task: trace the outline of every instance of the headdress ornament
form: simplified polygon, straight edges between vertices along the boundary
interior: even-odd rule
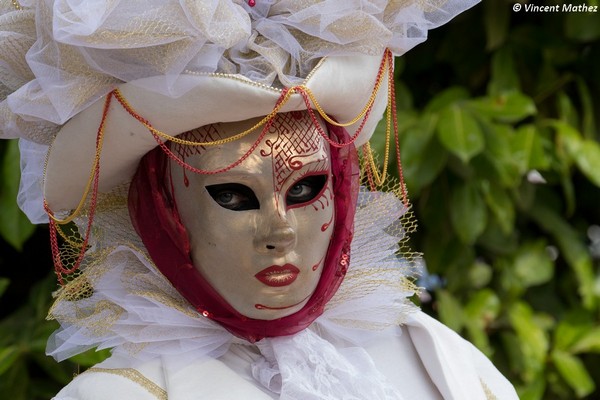
[[[282,98],[282,90],[293,88],[280,112],[320,105],[323,112],[344,123],[360,115],[372,94],[385,48],[399,56],[426,39],[428,30],[440,25],[474,4],[475,0],[381,1],[310,0],[306,1],[177,1],[173,0],[68,2],[64,0],[16,1],[2,2],[0,24],[3,33],[2,95],[0,105],[0,138],[18,137],[53,147],[48,163],[45,192],[49,205],[55,211],[73,209],[82,195],[95,152],[96,135],[102,119],[105,100],[117,88],[138,116],[158,130],[173,136],[201,125],[268,115]],[[131,176],[140,157],[156,144],[145,126],[113,102],[108,111],[101,161],[103,165],[99,186],[102,192]],[[384,81],[357,145],[365,143],[372,132],[386,101],[386,85]],[[305,103],[303,95],[310,95],[312,105]],[[353,133],[360,122],[348,129]]]
[[[347,126],[350,137],[344,145],[365,145],[388,103],[388,131],[394,116],[393,55],[400,55],[426,39],[427,31],[442,24],[474,4],[473,0],[382,1],[310,0],[211,1],[171,0],[118,1],[98,0],[79,2],[42,0],[17,2],[13,0],[0,3],[0,47],[5,60],[0,65],[0,138],[19,137],[48,154],[45,162],[33,162],[24,151],[25,177],[34,177],[23,183],[22,207],[32,216],[43,205],[50,218],[55,263],[60,280],[75,271],[92,245],[89,241],[98,196],[130,181],[142,156],[166,140],[176,140],[176,136],[197,127],[218,122],[234,122],[265,115],[262,126],[266,126],[277,112],[304,110],[321,115],[332,126]],[[77,222],[83,241],[72,245],[81,250],[69,267],[62,264],[56,233],[62,230],[56,225]],[[375,168],[366,165],[368,180],[373,186],[379,181]]]

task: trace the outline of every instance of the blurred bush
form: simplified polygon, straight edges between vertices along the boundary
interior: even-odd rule
[[[421,306],[483,350],[517,387],[523,400],[550,399],[599,398],[600,366],[600,272],[600,154],[598,119],[600,103],[600,13],[513,13],[511,1],[488,0],[446,27],[432,32],[429,41],[398,60],[396,71],[402,159],[406,181],[420,225],[414,247],[423,252],[427,270],[421,282],[430,296]]]
[[[421,226],[414,238],[414,247],[424,253],[425,267],[420,283],[425,289],[421,306],[479,347],[517,387],[523,400],[550,399],[599,398],[600,370],[600,153],[598,119],[600,102],[600,13],[513,13],[511,1],[488,0],[432,33],[428,41],[396,61],[396,92],[404,176]],[[0,393],[11,399],[47,399],[71,378],[73,373],[105,356],[91,353],[59,365],[44,355],[45,340],[57,325],[44,319],[55,287],[45,229],[33,230],[13,202],[18,184],[18,150],[16,144],[3,142],[0,148],[0,261]],[[383,150],[382,140],[373,147]]]

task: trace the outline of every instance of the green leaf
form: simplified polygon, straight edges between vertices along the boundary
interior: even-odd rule
[[[557,170],[565,201],[565,215],[571,216],[575,210],[576,206],[575,188],[574,183],[572,179],[572,174],[571,169],[569,166],[570,162],[568,161],[565,162],[565,156],[560,155],[559,158],[559,165]]]
[[[464,88],[455,86],[444,90],[431,99],[423,111],[424,114],[432,113],[436,113],[441,111],[447,107],[454,105],[460,101],[468,99],[469,95],[468,91]]]
[[[70,361],[87,368],[92,366],[103,361],[109,357],[111,353],[109,349],[99,350],[92,349],[77,355],[70,358]]]
[[[566,36],[573,39],[583,42],[590,42],[599,38],[600,38],[600,25],[598,22],[598,18],[597,13],[572,12],[566,16],[565,25]]]
[[[504,256],[512,254],[519,246],[517,232],[513,231],[508,235],[503,232],[495,218],[489,219],[489,220],[485,230],[478,240],[478,245],[482,245],[487,250],[496,253],[496,258],[500,258]]]
[[[580,150],[574,157],[577,165],[580,171],[596,186],[600,187],[600,143],[590,140],[585,140],[581,143]]]
[[[487,332],[488,328],[498,316],[501,306],[500,300],[496,294],[490,289],[483,289],[478,291],[470,299],[465,308],[465,316],[466,326],[472,342],[483,352],[490,357],[493,353],[493,349],[490,345]]]
[[[595,137],[596,129],[596,120],[595,122],[596,111],[590,90],[585,82],[579,77],[577,80],[577,85],[580,96],[579,96],[582,112],[582,129],[583,137],[592,141]],[[596,25],[600,27],[600,24]]]
[[[523,358],[523,371],[521,371],[522,377],[525,382],[532,382],[538,374],[544,370],[545,366],[547,352],[549,348],[549,341],[546,332],[536,324],[533,311],[530,306],[522,302],[518,302],[511,306],[508,311],[508,317],[519,339],[519,345]]]
[[[575,273],[578,283],[578,292],[582,298],[582,302],[585,308],[589,309],[593,309],[598,302],[600,294],[596,285],[596,280],[591,257],[586,246],[573,227],[566,222],[558,215],[543,203],[537,202],[534,206],[529,209],[529,216],[543,229],[551,234],[558,245],[562,255]]]
[[[10,280],[8,278],[0,277],[0,297],[1,297],[10,284]]]
[[[38,352],[32,352],[29,356],[34,360],[36,365],[55,381],[63,385],[68,384],[73,378],[73,367],[67,362],[59,363],[52,358],[46,355],[44,351],[40,351]]]
[[[517,130],[511,144],[513,153],[514,160],[518,164],[520,172],[524,174],[533,169],[544,169],[548,168],[550,164],[547,156],[545,153],[539,133],[535,126],[531,125],[524,125]]]
[[[493,55],[492,62],[492,74],[490,83],[488,85],[488,92],[492,97],[490,98],[502,98],[502,93],[518,92],[520,89],[519,77],[516,71],[514,63],[514,54],[507,48],[502,48]]]
[[[445,108],[441,111],[437,130],[440,141],[449,151],[466,163],[473,157],[478,154],[483,150],[485,145],[483,132],[476,120],[463,109],[455,104]]]
[[[386,132],[387,126],[386,118],[382,118],[378,123],[375,129],[374,133],[369,141],[372,148],[378,154],[383,154],[386,143]],[[414,111],[399,111],[397,115],[398,121],[398,131],[401,137],[401,141],[406,139],[406,134],[402,133],[412,126],[418,121],[418,117]]]
[[[465,308],[465,312],[468,318],[472,318],[482,322],[483,326],[487,326],[496,319],[500,311],[500,307],[501,305],[500,300],[496,294],[490,289],[486,288],[478,291],[471,297]]]
[[[516,161],[513,155],[512,143],[514,139],[515,134],[511,126],[497,123],[490,123],[483,121],[486,144],[486,150],[484,154],[494,166],[500,179],[500,184],[505,187],[515,187],[519,186],[522,180],[522,175],[518,161]]]
[[[573,127],[561,121],[554,121],[550,123],[557,131],[557,137],[558,145],[562,147],[573,161],[574,160],[580,171],[596,186],[600,186],[600,144],[593,140],[583,139],[581,134]]]
[[[547,384],[545,374],[541,373],[536,377],[524,387],[517,386],[517,393],[520,400],[541,400],[544,398],[544,394],[546,390]]]
[[[573,353],[577,351],[573,349],[590,331],[592,331],[595,323],[591,312],[580,309],[570,311],[565,315],[563,317],[556,327],[554,334],[554,347],[555,349],[567,351]]]
[[[470,267],[468,276],[472,287],[477,288],[481,288],[489,284],[492,278],[493,274],[492,267],[486,263],[478,260]]]
[[[543,284],[552,279],[554,272],[554,264],[546,250],[546,243],[541,239],[536,242],[523,244],[516,255],[514,262],[514,267],[516,274],[522,285],[526,287]]]
[[[21,250],[24,243],[34,233],[35,227],[27,218],[18,207],[16,200],[19,186],[20,172],[18,142],[17,140],[12,140],[7,143],[2,165],[0,165],[0,235],[17,250]]]
[[[495,49],[505,42],[508,31],[510,18],[509,9],[504,3],[495,1],[489,1],[482,4],[484,7],[484,25],[486,33],[487,42],[486,49],[491,50]]]
[[[581,135],[577,129],[562,121],[552,121],[548,121],[549,125],[556,129],[557,135],[557,145],[567,153],[571,157],[578,152],[581,146],[583,139]]]
[[[16,362],[14,363],[10,369],[5,372],[0,380],[0,392],[4,398],[12,400],[28,400],[32,399],[28,395],[30,388],[31,381],[27,369],[25,360],[21,358]]]
[[[14,363],[18,360],[21,354],[20,349],[16,346],[11,346],[0,349],[0,375],[4,374],[8,369],[12,367]]]
[[[560,120],[568,125],[574,126],[578,125],[579,118],[576,107],[573,104],[572,100],[567,95],[564,91],[560,91],[557,95],[557,106]]]
[[[476,112],[499,122],[510,123],[515,123],[520,121],[529,116],[533,115],[537,112],[535,104],[531,98],[517,91],[510,91],[469,101],[468,106]]]
[[[435,291],[437,302],[437,308],[440,320],[447,326],[456,332],[460,332],[464,326],[465,318],[461,304],[449,291],[442,289]]]
[[[409,110],[413,108],[413,101],[412,94],[405,83],[401,81],[397,80],[394,85],[395,89],[396,108],[399,111]],[[401,57],[397,57],[396,60],[402,59]],[[400,71],[396,70],[395,72],[397,73]]]
[[[594,329],[590,328],[582,335],[579,338],[573,345],[570,349],[574,353],[600,353],[600,327],[595,327]]]
[[[595,385],[590,375],[581,360],[575,356],[563,351],[556,350],[552,352],[552,359],[557,369],[561,375],[569,385],[575,392],[578,398],[582,398],[592,393],[595,389]]]
[[[495,270],[499,272],[500,284],[505,298],[510,299],[518,299],[522,296],[526,289],[520,280],[513,266],[512,258],[501,258],[496,260],[494,264]]]
[[[419,122],[408,128],[404,133],[404,139],[402,143],[401,151],[404,176],[410,193],[414,196],[419,193],[422,188],[428,185],[435,179],[446,164],[447,156],[447,152],[433,136],[437,122],[437,118],[431,114],[426,114]]]
[[[487,212],[485,203],[475,184],[468,182],[457,185],[452,194],[450,205],[450,215],[453,228],[457,235],[464,244],[473,244],[485,229],[487,222]]]
[[[504,234],[509,235],[514,226],[515,214],[514,205],[506,190],[494,182],[484,181],[481,184],[486,203],[499,224]]]

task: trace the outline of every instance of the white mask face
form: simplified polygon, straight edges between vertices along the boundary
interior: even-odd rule
[[[171,171],[176,202],[181,219],[188,232],[194,265],[215,290],[235,309],[244,316],[255,319],[271,320],[293,314],[304,306],[314,291],[319,281],[333,229],[334,211],[329,145],[320,135],[306,112],[277,114],[266,136],[246,159],[230,170],[209,175],[186,172],[178,165],[172,162]],[[185,163],[204,170],[219,170],[239,160],[255,142],[261,133],[259,129],[242,139],[221,145],[205,147],[185,156]],[[235,123],[216,124],[200,128],[192,133],[204,141],[229,137],[252,126],[257,120]]]

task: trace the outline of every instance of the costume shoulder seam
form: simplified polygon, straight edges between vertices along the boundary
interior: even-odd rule
[[[161,400],[168,400],[167,392],[138,371],[132,368],[113,369],[93,367],[84,372],[84,374],[91,373],[104,373],[111,374],[123,377],[141,386],[158,399]]]

